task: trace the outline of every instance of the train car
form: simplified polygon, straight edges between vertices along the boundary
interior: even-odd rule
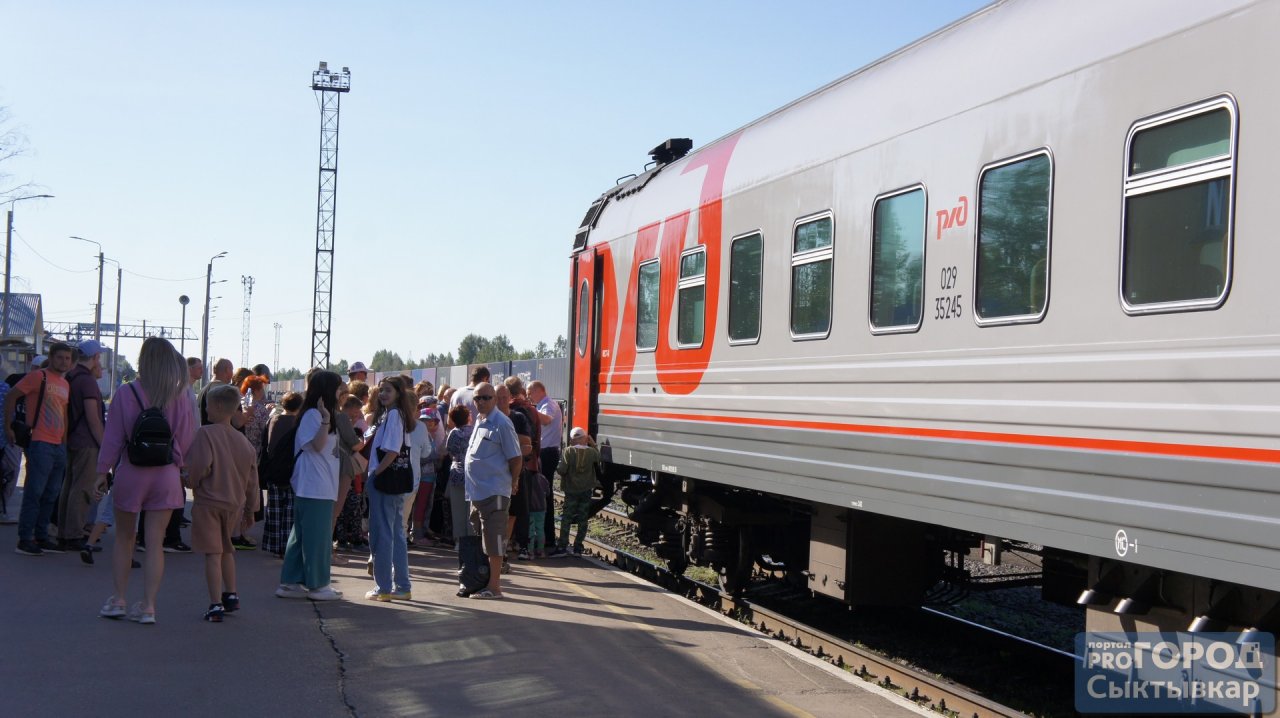
[[[1280,1],[1139,0],[1108,4],[1047,0],[1000,1],[694,151],[687,140],[670,140],[653,150],[653,165],[594,200],[574,238],[571,265],[571,423],[596,435],[648,542],[678,570],[691,563],[715,566],[730,589],[764,568],[849,604],[914,603],[957,571],[955,557],[984,541],[1018,542],[1043,552],[1045,596],[1087,603],[1089,628],[1275,628],[1280,602],[1280,317],[1272,308],[1280,245],[1269,236],[1271,160],[1280,161],[1280,98],[1269,69],[1280,63]]]

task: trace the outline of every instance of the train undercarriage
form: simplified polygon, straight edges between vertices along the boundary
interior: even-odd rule
[[[854,606],[912,606],[954,602],[976,591],[1036,584],[1045,601],[1087,608],[1083,631],[1275,631],[1280,628],[1280,593],[1118,561],[1041,547],[853,509],[808,502],[661,473],[636,473],[632,467],[609,465],[605,475],[606,492],[595,508],[602,508],[616,492],[638,526],[638,538],[679,574],[692,565],[715,569],[724,592],[740,592],[753,577],[765,575]],[[993,579],[972,575],[974,561],[989,565],[1017,562],[1019,567]]]

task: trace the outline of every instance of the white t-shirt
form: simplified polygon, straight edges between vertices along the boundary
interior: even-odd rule
[[[427,427],[425,422],[420,420],[415,423],[415,428],[409,435],[410,455],[413,474],[415,480],[422,480],[421,469],[421,463],[422,459],[430,456],[434,442]],[[434,481],[434,474],[429,478]]]
[[[372,462],[375,466],[379,461],[377,456],[376,449],[381,449],[388,452],[398,454],[403,446],[408,443],[408,438],[405,434],[404,423],[398,409],[391,409],[387,413],[378,427],[375,439],[374,450],[372,457]]]
[[[299,454],[296,461],[291,483],[297,497],[335,501],[338,494],[340,462],[338,450],[338,437],[336,432],[327,433],[324,448],[318,451],[312,447],[311,443],[319,429],[329,430],[329,425],[322,426],[320,412],[314,408],[306,411],[301,417],[295,441],[294,452]]]
[[[540,445],[543,449],[560,447],[562,441],[563,421],[563,413],[558,402],[547,396],[539,402],[536,408],[539,414],[552,416],[552,421],[545,425],[541,426]]]

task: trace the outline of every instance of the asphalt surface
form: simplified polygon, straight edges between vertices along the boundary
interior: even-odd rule
[[[236,553],[242,610],[216,625],[200,619],[208,603],[200,554],[167,554],[155,626],[99,618],[98,608],[113,591],[108,563],[112,534],[90,567],[74,553],[30,557],[15,554],[16,525],[0,525],[0,627],[0,716],[216,716],[263,715],[316,717],[554,715],[593,716],[908,716],[929,715],[834,668],[602,564],[579,557],[517,563],[504,580],[505,600],[487,601],[454,597],[456,556],[447,548],[410,549],[414,600],[382,604],[362,598],[372,586],[361,557],[352,554],[332,572],[344,600],[325,603],[274,598],[280,561],[257,550]],[[141,596],[141,570],[134,570],[129,602]]]

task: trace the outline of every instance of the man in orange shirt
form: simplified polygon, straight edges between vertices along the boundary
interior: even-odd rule
[[[30,430],[30,444],[25,450],[27,469],[19,521],[17,553],[36,557],[46,552],[62,553],[57,543],[49,539],[48,526],[52,513],[56,507],[67,464],[65,442],[69,385],[64,376],[73,366],[73,349],[67,344],[59,342],[49,347],[49,368],[28,373],[6,396],[4,407],[4,428],[9,442],[18,442],[13,421],[17,399],[24,396]]]

